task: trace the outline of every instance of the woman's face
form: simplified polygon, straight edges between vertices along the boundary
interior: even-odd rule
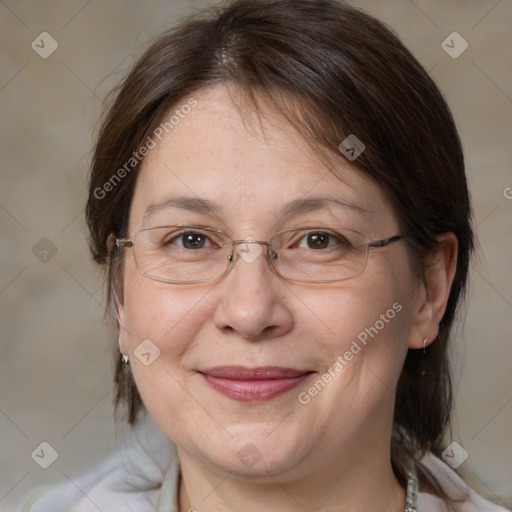
[[[410,270],[405,243],[400,241],[379,249],[371,249],[366,269],[356,278],[334,283],[304,283],[285,280],[272,271],[264,253],[258,254],[259,245],[245,246],[252,257],[239,256],[228,272],[214,281],[197,284],[167,284],[147,278],[136,269],[132,249],[126,249],[123,304],[119,306],[121,351],[130,355],[132,372],[146,408],[161,428],[177,445],[180,454],[202,464],[240,475],[281,475],[283,479],[313,472],[322,464],[349,464],[364,453],[377,455],[388,452],[396,384],[410,339],[421,289]],[[224,231],[234,239],[269,240],[277,231],[312,226],[341,226],[363,233],[368,240],[387,238],[400,233],[399,225],[388,200],[378,185],[362,175],[340,156],[336,177],[289,126],[277,117],[270,123],[244,123],[223,87],[196,94],[197,106],[175,126],[145,158],[136,186],[129,218],[129,239],[143,228],[181,224],[206,226]],[[303,208],[289,214],[282,214],[295,201],[304,201]],[[178,205],[164,202],[180,197],[194,200]]]

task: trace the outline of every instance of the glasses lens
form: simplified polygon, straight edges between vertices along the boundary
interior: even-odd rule
[[[364,238],[360,233],[347,229],[315,228],[303,228],[305,229],[287,231],[277,234],[272,240],[272,248],[274,255],[272,262],[278,273],[289,279],[308,282],[338,281],[354,277],[362,273],[366,265],[368,253],[368,249]]]
[[[141,272],[148,277],[165,282],[195,282],[211,280],[221,275],[227,269],[231,245],[229,237],[215,230],[183,226],[170,226],[144,229],[136,236],[134,247],[136,264]]]
[[[134,247],[135,262],[140,271],[146,276],[159,281],[175,283],[190,283],[213,280],[223,274],[227,269],[232,249],[232,240],[222,232],[213,229],[184,226],[169,226],[144,229],[136,235]],[[288,230],[277,234],[271,240],[272,264],[280,275],[293,280],[307,282],[328,282],[345,280],[361,274],[365,268],[368,257],[368,248],[364,237],[358,232],[349,229],[315,228]]]

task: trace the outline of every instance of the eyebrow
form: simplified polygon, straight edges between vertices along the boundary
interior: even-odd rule
[[[218,215],[221,209],[221,207],[214,202],[209,200],[196,197],[186,196],[174,196],[176,197],[167,198],[158,202],[149,204],[146,208],[144,214],[144,220],[150,217],[157,212],[171,208],[178,208],[189,211],[203,213],[208,213]]]
[[[219,215],[222,210],[222,206],[210,200],[202,198],[189,196],[175,196],[151,204],[146,207],[143,217],[145,221],[154,214],[160,211],[171,208],[177,208],[192,212]],[[347,208],[354,209],[369,217],[372,213],[360,205],[353,202],[329,196],[323,197],[299,198],[292,201],[283,207],[281,214],[281,218],[320,210],[328,206],[332,203]]]

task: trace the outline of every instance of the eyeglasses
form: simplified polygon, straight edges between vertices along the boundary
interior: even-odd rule
[[[304,282],[326,283],[346,280],[360,275],[366,267],[370,248],[381,248],[402,239],[406,235],[398,235],[380,240],[368,240],[361,234],[353,230],[341,228],[309,227],[278,232],[268,241],[258,241],[250,238],[245,240],[234,240],[224,232],[212,228],[180,225],[176,226],[151,227],[140,230],[133,239],[116,238],[116,246],[120,248],[133,248],[136,267],[144,276],[163,283],[186,284],[212,281],[226,273],[238,255],[249,264],[253,262],[264,252],[263,245],[267,248],[266,257],[273,270],[279,275],[287,279]]]

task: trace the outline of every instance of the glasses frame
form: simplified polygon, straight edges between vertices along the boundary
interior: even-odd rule
[[[144,228],[137,232],[133,238],[117,238],[114,234],[116,248],[135,248],[135,241],[141,232],[165,228],[175,228],[207,231],[220,234],[230,240],[232,245],[231,254],[227,256],[227,261],[225,270],[214,277],[207,279],[188,281],[178,281],[155,277],[144,272],[139,265],[134,251],[134,259],[137,269],[141,274],[149,279],[159,282],[170,284],[193,284],[210,282],[220,278],[228,272],[236,262],[237,256],[236,247],[240,245],[249,243],[267,246],[266,254],[266,258],[272,271],[282,278],[296,282],[317,283],[324,283],[339,282],[354,278],[362,274],[367,266],[370,248],[382,248],[407,237],[405,233],[378,240],[365,240],[364,244],[366,248],[366,257],[364,265],[361,271],[355,275],[339,279],[319,280],[312,280],[291,278],[280,273],[273,263],[278,255],[272,251],[272,240],[277,236],[289,232],[307,230],[326,230],[331,231],[335,228],[316,226],[282,230],[274,234],[269,241],[245,240],[234,240],[227,234],[224,231],[212,228],[186,225],[176,225],[172,226],[157,226]]]

